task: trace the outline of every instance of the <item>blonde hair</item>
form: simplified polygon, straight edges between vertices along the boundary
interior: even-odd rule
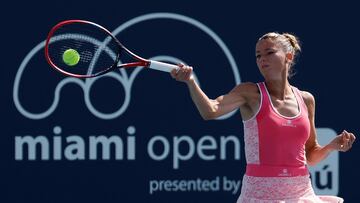
[[[269,39],[273,40],[280,45],[283,49],[285,53],[289,53],[289,52],[293,54],[293,59],[289,69],[289,77],[293,76],[295,74],[293,70],[292,66],[295,65],[295,58],[296,60],[298,56],[301,51],[300,43],[298,39],[295,35],[288,33],[282,33],[282,34],[275,32],[270,32],[263,35],[263,36],[258,39],[258,42],[265,39]]]

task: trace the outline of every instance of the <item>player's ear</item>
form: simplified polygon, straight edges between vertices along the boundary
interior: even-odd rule
[[[294,58],[294,54],[290,53],[288,53],[286,54],[286,58],[288,61],[292,61]]]

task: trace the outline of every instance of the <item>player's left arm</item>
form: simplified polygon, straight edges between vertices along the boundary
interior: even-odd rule
[[[308,165],[314,165],[319,162],[326,158],[332,151],[336,150],[345,152],[349,150],[352,146],[352,145],[356,138],[355,138],[354,134],[348,132],[344,130],[341,134],[335,137],[328,145],[322,146],[318,143],[317,138],[315,123],[315,100],[312,94],[306,91],[302,91],[302,96],[307,106],[308,112],[308,116],[310,123],[310,135],[307,141],[305,146],[307,162]]]

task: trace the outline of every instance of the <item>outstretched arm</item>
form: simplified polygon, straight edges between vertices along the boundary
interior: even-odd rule
[[[180,64],[178,70],[173,70],[170,75],[175,79],[179,81],[184,82],[187,84],[191,97],[203,119],[208,120],[216,118],[232,111],[240,107],[246,103],[246,85],[238,85],[226,95],[221,95],[215,99],[211,99],[206,95],[195,81],[192,73],[193,71],[192,67]]]
[[[352,145],[356,138],[355,138],[354,134],[348,132],[344,130],[341,134],[337,136],[328,144],[324,146],[320,146],[317,140],[316,130],[315,125],[315,101],[314,96],[307,92],[302,92],[302,96],[307,106],[308,110],[310,125],[310,136],[306,144],[306,153],[307,163],[310,165],[314,165],[319,162],[326,158],[332,151],[336,150],[345,152],[349,150],[352,146]]]

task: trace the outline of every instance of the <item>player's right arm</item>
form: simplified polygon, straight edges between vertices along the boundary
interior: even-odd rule
[[[220,96],[215,99],[210,99],[202,90],[196,82],[192,74],[192,67],[186,66],[181,64],[179,69],[171,72],[171,76],[175,79],[182,82],[186,83],[189,89],[191,97],[201,115],[205,120],[209,120],[214,119],[230,112],[238,108],[247,108],[249,94],[253,91],[248,91],[253,89],[254,85],[256,91],[256,85],[251,83],[245,83],[238,85],[234,88],[228,93]]]

